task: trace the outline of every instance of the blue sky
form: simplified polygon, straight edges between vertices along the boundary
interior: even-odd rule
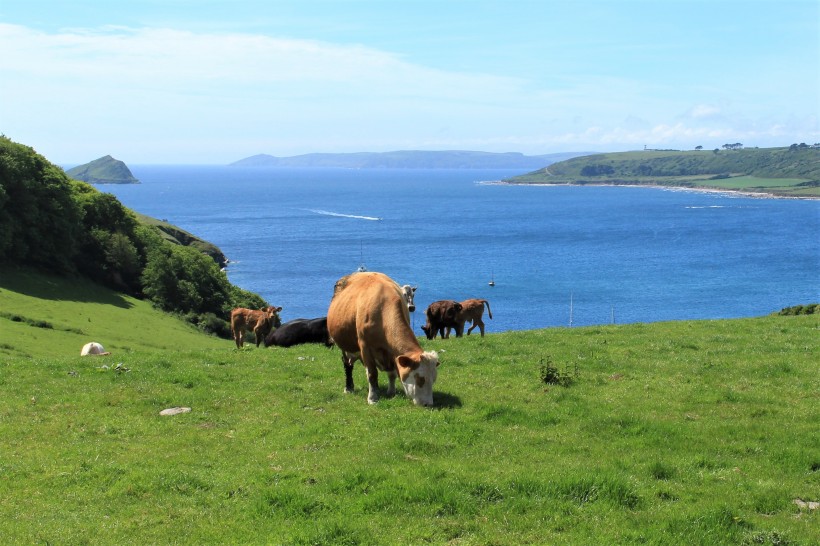
[[[225,164],[260,152],[283,157],[302,153],[449,149],[540,154],[570,151],[618,151],[644,148],[713,149],[730,142],[763,147],[820,142],[820,3],[816,0],[623,0],[619,1],[469,0],[127,0],[0,0],[0,134],[30,146],[57,164],[79,164],[107,154],[131,164]]]

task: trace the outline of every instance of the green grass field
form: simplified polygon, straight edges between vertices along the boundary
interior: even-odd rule
[[[346,396],[339,351],[318,346],[236,350],[231,341],[210,338],[126,298],[103,304],[112,294],[31,275],[10,289],[8,272],[1,272],[0,291],[0,539],[3,544],[439,544],[462,545],[575,544],[818,544],[820,514],[794,502],[820,502],[820,373],[818,353],[818,315],[550,329],[421,342],[425,348],[439,350],[441,362],[433,409],[416,408],[402,395],[368,407],[363,367],[355,368],[356,392]],[[114,353],[105,357],[78,357],[81,344],[93,336]],[[565,387],[543,382],[546,363],[567,379]],[[166,417],[159,412],[175,405],[193,408],[190,413]],[[19,291],[29,285],[40,286],[40,303]],[[13,322],[8,315],[25,315],[30,322]],[[114,324],[97,330],[97,316]]]
[[[712,188],[769,194],[784,197],[792,197],[815,198],[820,197],[820,187],[800,186],[806,180],[800,179],[775,179],[750,176],[737,176],[731,178],[716,180],[697,180],[694,185]]]

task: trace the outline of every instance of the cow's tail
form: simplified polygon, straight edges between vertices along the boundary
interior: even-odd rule
[[[491,320],[493,318],[492,315],[490,308],[490,305],[488,300],[482,300],[483,303],[487,306],[488,316]]]

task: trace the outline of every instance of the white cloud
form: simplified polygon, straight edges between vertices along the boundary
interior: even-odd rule
[[[722,113],[720,108],[716,106],[705,104],[697,104],[688,113],[688,117],[695,119],[707,119],[719,117]]]

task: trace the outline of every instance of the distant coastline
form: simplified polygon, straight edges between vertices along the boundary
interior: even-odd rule
[[[455,150],[436,151],[404,150],[387,152],[327,153],[316,153],[285,157],[278,157],[266,154],[257,154],[229,164],[233,167],[278,167],[370,169],[375,168],[402,169],[540,169],[557,162],[585,155],[593,154],[595,152],[569,152],[538,155],[526,155],[515,152],[501,153]]]

